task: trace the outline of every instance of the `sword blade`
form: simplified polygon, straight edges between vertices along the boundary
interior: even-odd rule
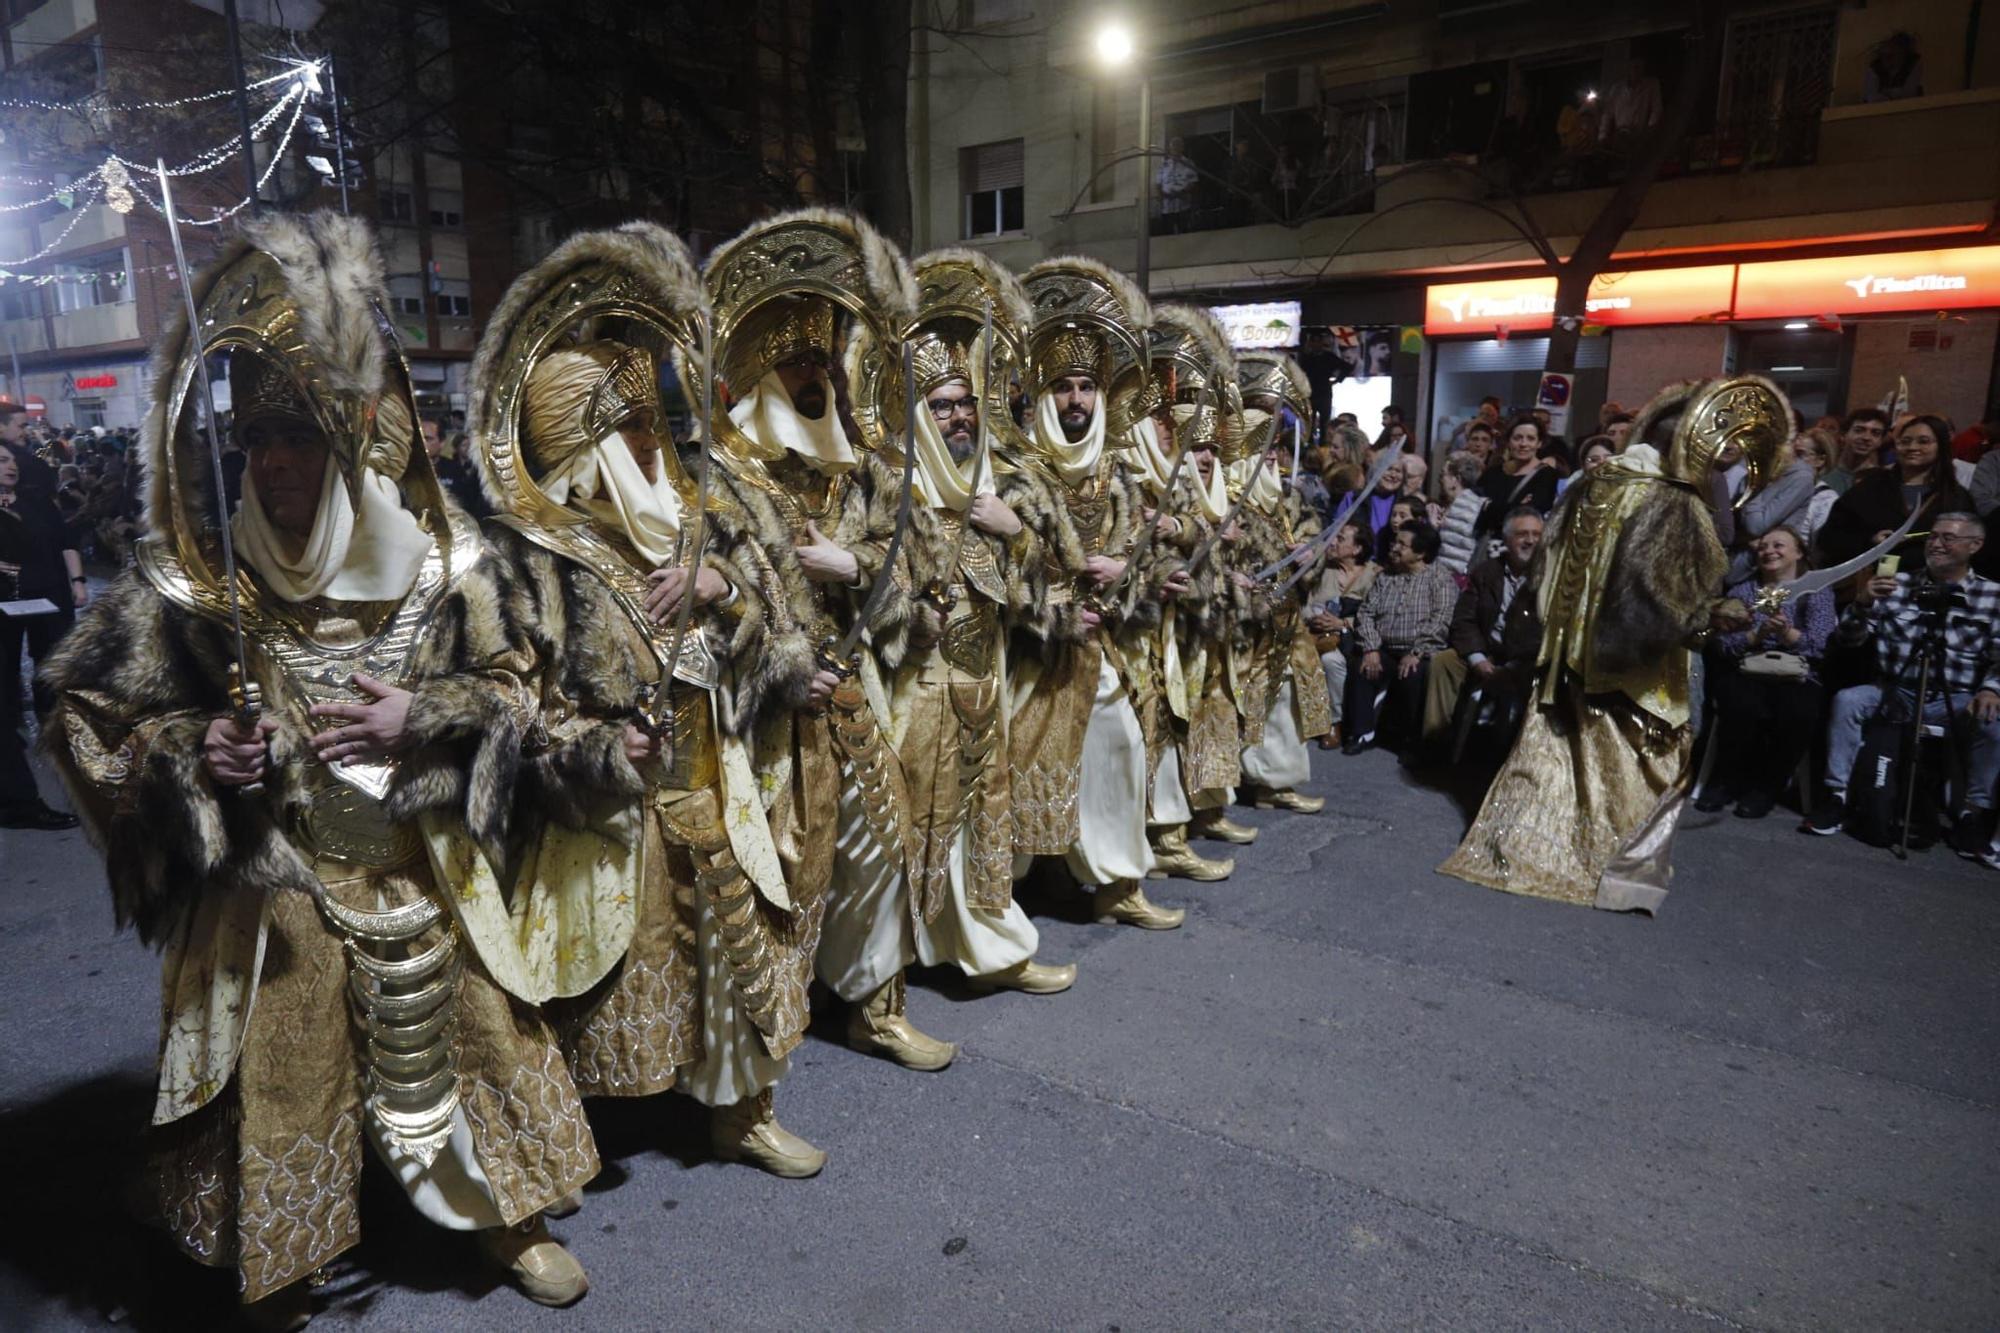
[[[853,654],[866,627],[880,607],[893,583],[893,566],[904,540],[911,518],[914,476],[917,401],[912,347],[906,342],[903,348],[903,370],[906,394],[906,432],[904,444],[904,464],[896,526],[886,550],[882,566],[861,609],[836,649],[834,661],[845,664]]]
[[[220,512],[219,532],[230,613],[239,689],[238,719],[246,723],[254,721],[260,711],[251,689],[237,572],[217,416],[200,327],[199,312],[192,289],[192,279],[172,198],[170,180],[162,158],[157,160],[156,167],[162,203],[188,316],[188,336],[195,358],[196,377],[201,390],[215,499]]]
[[[1239,516],[1268,459],[1268,450],[1259,455],[1248,480],[1222,520],[1202,542],[1190,557],[1186,570],[1191,575],[1199,569],[1230,524]]]
[[[1873,564],[1899,546],[1913,528],[1922,506],[1915,506],[1899,527],[1883,540],[1854,558],[1827,569],[1812,571],[1782,585],[1779,590],[1784,598],[1801,597],[1839,583]]]
[[[713,373],[712,360],[712,330],[709,316],[700,318],[701,346],[701,369],[703,389],[700,448],[697,459],[697,490],[695,512],[690,530],[685,582],[665,665],[667,678],[677,668],[688,630],[695,601],[695,583],[700,571],[707,534],[706,512],[710,491],[710,452]],[[662,680],[662,689],[666,688],[668,680]]]
[[[1351,515],[1374,490],[1380,479],[1402,452],[1404,445],[1400,441],[1387,449],[1371,470],[1362,488],[1344,501],[1331,522],[1304,548],[1291,552],[1253,575],[1258,582],[1268,579],[1295,563],[1302,561],[1309,563],[1316,558],[1322,548],[1330,544]],[[1279,591],[1289,588],[1294,579],[1282,586]]]

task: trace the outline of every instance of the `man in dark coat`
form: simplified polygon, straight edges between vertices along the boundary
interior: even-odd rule
[[[1532,507],[1519,506],[1504,519],[1502,557],[1475,565],[1457,603],[1448,635],[1449,649],[1433,658],[1427,682],[1422,734],[1427,747],[1435,749],[1447,743],[1460,698],[1469,680],[1473,688],[1521,693],[1528,688],[1542,639],[1542,628],[1529,575],[1531,563],[1543,537],[1543,519]]]

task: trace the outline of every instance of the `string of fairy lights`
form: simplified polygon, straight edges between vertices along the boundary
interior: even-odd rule
[[[101,203],[120,215],[129,213],[142,201],[164,217],[165,203],[141,183],[156,176],[157,166],[122,155],[113,149],[98,166],[66,182],[45,178],[0,175],[0,185],[55,187],[34,199],[0,204],[0,218],[56,203],[71,211],[64,228],[32,254],[0,258],[0,281],[36,285],[71,281],[94,284],[97,275],[29,274],[13,271],[43,259],[61,249],[95,204]],[[282,72],[246,84],[246,91],[279,89],[277,97],[250,126],[251,142],[267,142],[273,127],[285,122],[256,181],[259,193],[283,161],[311,98],[320,91],[321,60],[291,59]],[[171,110],[236,95],[233,86],[182,98],[113,104],[89,98],[67,104],[30,99],[0,99],[0,108],[58,113],[138,112]],[[169,178],[197,177],[234,163],[243,150],[243,133],[239,133],[165,169]],[[176,210],[175,220],[182,226],[217,227],[250,206],[252,195],[246,194],[231,205],[208,209],[208,216],[183,216]],[[155,265],[155,269],[171,271],[171,265]]]

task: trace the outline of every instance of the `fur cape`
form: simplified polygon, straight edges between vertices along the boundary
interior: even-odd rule
[[[207,776],[202,743],[211,720],[230,712],[225,683],[233,653],[228,626],[181,610],[158,593],[137,570],[127,570],[85,614],[43,668],[42,679],[58,698],[41,743],[59,769],[92,840],[104,854],[118,923],[134,925],[149,944],[166,941],[204,893],[310,891],[316,886],[309,858],[294,846],[288,831],[306,799],[306,765],[317,762],[287,700],[269,699],[266,716],[277,722],[263,790],[253,795],[217,787]],[[488,582],[469,571],[448,590],[413,648],[403,687],[412,692],[403,752],[385,806],[392,819],[406,820],[431,810],[456,814],[492,864],[503,865],[525,717],[514,690],[481,669],[508,656],[514,636]]]

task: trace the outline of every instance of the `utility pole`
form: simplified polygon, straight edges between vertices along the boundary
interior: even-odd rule
[[[241,131],[242,153],[245,171],[248,208],[253,217],[262,210],[258,195],[258,172],[252,140],[251,119],[241,50],[237,0],[224,0],[224,13]]]

